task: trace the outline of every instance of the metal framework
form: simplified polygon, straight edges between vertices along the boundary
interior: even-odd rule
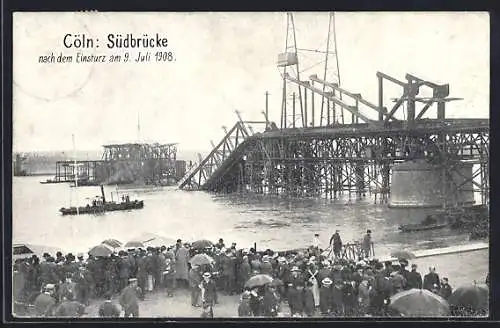
[[[166,144],[152,143],[154,144],[144,143],[131,143],[129,144],[123,144],[105,145],[102,158],[105,163],[103,168],[106,172],[104,174],[107,178],[106,183],[130,182],[143,181],[147,184],[151,184],[160,183],[163,179],[170,178],[174,178],[178,176],[176,172],[178,165],[176,165],[176,158],[177,148],[175,143]]]
[[[287,75],[287,79],[304,87],[304,111],[307,111],[307,92],[319,94],[327,99],[327,113],[330,113],[332,102],[352,114],[354,124],[338,124],[327,120],[326,126],[297,129],[277,129],[254,135],[247,134],[243,122],[237,122],[214,149],[179,186],[218,192],[229,192],[240,191],[287,196],[336,198],[346,193],[358,197],[363,197],[367,194],[375,194],[375,201],[387,203],[391,184],[391,167],[398,162],[417,159],[423,159],[438,166],[441,171],[442,181],[435,181],[445,186],[442,197],[443,207],[455,206],[458,193],[472,185],[473,191],[481,194],[481,204],[489,203],[489,119],[445,119],[445,104],[458,98],[448,98],[449,85],[438,85],[407,73],[405,83],[380,72],[377,75],[379,90],[379,104],[375,105],[362,98],[360,94],[355,94],[314,76],[309,78],[328,87],[326,92]],[[402,87],[402,93],[390,110],[385,107],[383,90],[384,82],[394,83]],[[465,162],[473,164],[473,175],[458,183],[451,177],[463,175],[460,170]],[[433,96],[429,98],[417,97],[422,87],[431,88]],[[404,102],[407,106],[407,115],[398,115]],[[437,114],[430,116],[433,104],[437,104]],[[353,98],[355,105],[347,105],[346,98]],[[339,99],[340,94],[344,94],[344,100]],[[198,173],[198,181],[192,179]],[[231,143],[234,137],[237,142]]]
[[[60,161],[56,162],[56,174],[54,180],[56,182],[74,182],[76,173],[78,181],[92,182],[99,181],[98,168],[105,162],[101,160],[79,161],[72,161],[68,160],[66,161]]]

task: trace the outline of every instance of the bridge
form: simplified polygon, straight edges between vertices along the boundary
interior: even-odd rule
[[[392,187],[391,171],[400,162],[421,161],[435,166],[440,173],[435,182],[436,188],[441,190],[442,206],[456,206],[461,192],[470,191],[480,194],[482,204],[489,204],[489,119],[466,119],[446,118],[446,103],[461,99],[449,97],[449,84],[440,85],[406,73],[406,81],[401,81],[383,73],[377,72],[379,101],[376,105],[366,100],[359,94],[340,88],[337,84],[322,80],[312,74],[307,81],[302,81],[285,74],[284,78],[302,88],[300,114],[302,121],[301,126],[296,126],[296,120],[289,126],[283,118],[289,116],[286,106],[282,111],[281,127],[268,120],[267,109],[264,121],[244,121],[238,113],[238,120],[231,129],[225,129],[225,134],[218,144],[213,144],[213,150],[188,171],[177,186],[185,190],[202,190],[214,192],[247,192],[298,197],[321,197],[333,199],[345,194],[361,197],[371,194],[382,203],[387,203]],[[400,87],[401,92],[390,109],[385,106],[384,82]],[[335,111],[344,110],[351,115],[351,122],[342,124],[335,120]],[[321,107],[320,121],[315,123],[315,95],[322,98],[326,105]],[[433,93],[431,97],[418,96],[425,87]],[[472,165],[472,174],[464,174],[463,165]],[[296,117],[296,104],[294,95],[292,106],[292,116]],[[396,118],[401,113],[402,104],[406,104],[407,112]],[[349,100],[355,104],[348,105]]]

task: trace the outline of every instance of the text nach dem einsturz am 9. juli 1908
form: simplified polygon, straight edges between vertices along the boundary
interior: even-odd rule
[[[49,48],[46,54],[40,54],[38,58],[38,62],[43,64],[66,63],[137,63],[160,62],[172,62],[176,61],[175,55],[166,36],[159,33],[153,35],[147,34],[142,34],[137,36],[131,33],[121,34],[109,33],[104,38],[90,37],[85,34],[77,34],[67,33],[61,36],[61,49],[55,50]]]

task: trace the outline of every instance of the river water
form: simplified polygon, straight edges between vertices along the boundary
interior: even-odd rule
[[[390,209],[383,205],[375,205],[373,199],[367,198],[361,201],[342,199],[334,201],[320,200],[294,200],[272,199],[260,196],[214,195],[203,192],[180,191],[173,187],[145,190],[129,190],[130,197],[145,200],[144,209],[126,212],[110,212],[98,215],[63,216],[58,213],[59,208],[88,202],[88,199],[100,194],[100,187],[84,187],[74,188],[67,184],[39,184],[48,177],[33,177],[13,177],[13,243],[30,243],[58,247],[65,251],[84,252],[109,237],[125,242],[131,240],[145,232],[154,233],[175,239],[180,238],[184,240],[209,239],[215,241],[222,237],[227,244],[234,241],[240,246],[250,248],[255,241],[259,249],[268,248],[282,250],[303,247],[311,244],[314,233],[319,233],[322,244],[326,246],[332,233],[338,229],[344,242],[360,240],[367,229],[371,229],[377,256],[387,255],[393,250],[402,248],[414,250],[450,246],[468,243],[468,235],[446,229],[408,234],[398,232],[397,225],[420,221],[431,209]],[[116,187],[107,186],[105,190],[107,199],[117,199]]]

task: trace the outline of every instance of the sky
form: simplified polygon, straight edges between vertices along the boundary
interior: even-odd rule
[[[222,126],[232,127],[237,119],[234,111],[239,109],[244,120],[263,120],[262,112],[265,107],[265,91],[269,92],[269,118],[279,124],[282,98],[282,79],[276,63],[278,54],[284,52],[287,28],[286,13],[14,13],[13,151],[51,151],[71,149],[74,134],[76,149],[95,150],[104,144],[138,141],[178,142],[180,151],[210,151],[210,139],[217,143],[224,135]],[[380,71],[402,80],[409,73],[434,82],[450,84],[450,97],[459,97],[465,100],[449,103],[447,117],[489,118],[489,18],[487,13],[365,13],[344,12],[334,14],[341,87],[361,95],[365,99],[377,105],[378,99],[376,72]],[[68,33],[85,35],[104,41],[108,33],[159,34],[168,38],[167,51],[174,52],[175,62],[154,62],[155,49],[151,50],[153,63],[38,63],[39,56],[53,53],[76,56],[78,51],[86,55],[121,54],[126,50],[107,49],[103,46],[96,49],[64,49],[62,39]],[[325,51],[328,32],[329,14],[323,13],[294,13],[297,48]],[[305,69],[317,62],[321,64],[301,73],[302,81],[312,74],[323,75],[322,53],[298,51],[299,64]],[[401,89],[386,87],[386,101],[401,95]],[[334,79],[335,57],[329,56],[328,80]],[[131,59],[147,50],[129,50]],[[374,112],[362,109],[364,113],[375,119]],[[136,127],[140,121],[140,134]]]

